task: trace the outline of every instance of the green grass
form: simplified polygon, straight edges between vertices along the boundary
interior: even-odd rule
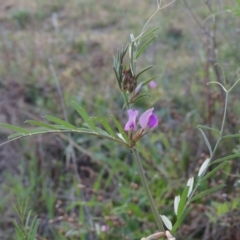
[[[25,0],[15,4],[3,13],[0,47],[0,93],[2,97],[0,108],[0,122],[26,127],[25,120],[30,119],[40,121],[45,114],[64,118],[56,85],[47,60],[51,58],[62,89],[70,123],[80,125],[82,121],[71,105],[71,101],[75,100],[92,116],[102,116],[111,119],[109,115],[114,114],[123,125],[126,120],[126,113],[121,110],[123,102],[116,87],[112,65],[112,57],[116,51],[128,42],[130,33],[139,34],[144,24],[156,7],[155,2],[140,0],[137,5],[131,0],[116,1],[72,0],[67,2],[58,0],[50,2]],[[0,179],[2,187],[0,191],[0,239],[14,239],[14,220],[18,219],[14,206],[18,201],[23,204],[27,201],[27,214],[31,209],[31,222],[36,215],[39,220],[38,239],[89,239],[91,235],[93,240],[122,239],[138,240],[154,232],[156,228],[131,152],[107,140],[78,135],[71,135],[76,155],[77,175],[75,170],[69,143],[63,135],[45,135],[22,140],[0,148],[1,164]],[[182,1],[176,1],[173,5],[159,12],[150,23],[151,27],[160,26],[157,38],[143,54],[138,70],[152,64],[157,67],[141,76],[142,81],[156,74],[161,74],[157,80],[158,88],[149,90],[153,97],[138,102],[137,107],[142,111],[153,106],[161,121],[159,128],[142,139],[140,152],[151,190],[157,205],[162,214],[174,221],[173,197],[181,193],[188,178],[195,174],[208,155],[208,151],[196,127],[198,123],[219,129],[221,123],[223,99],[217,86],[206,86],[207,82],[217,80],[212,67],[206,64],[208,45],[206,37],[191,16]],[[227,188],[195,203],[195,208],[177,234],[177,239],[202,239],[208,222],[210,227],[210,232],[207,239],[216,239],[213,234],[216,229],[220,232],[227,231],[221,224],[227,222],[227,216],[235,221],[237,217],[230,211],[238,211],[239,188],[236,183],[239,176],[237,160],[227,169],[217,174],[216,182],[208,180],[201,188],[202,192],[222,181],[227,183]],[[238,25],[239,17],[225,12],[216,16],[216,33],[218,62],[222,67],[226,76],[227,84],[232,85],[238,77]],[[230,98],[226,133],[237,133],[240,113],[238,99],[240,88],[236,88]],[[235,152],[239,152],[239,138],[222,143],[217,153],[218,158]],[[188,1],[193,12],[201,22],[211,14],[202,1]],[[226,7],[236,8],[236,2],[224,0],[221,4],[213,3],[213,12],[223,11]],[[59,29],[55,29],[51,21],[52,13],[56,13]],[[222,193],[226,193],[234,207],[222,202]],[[212,145],[216,142],[216,136],[209,132],[208,136]],[[109,225],[109,232],[100,231],[103,225]],[[7,132],[1,132],[1,141],[6,140]],[[210,17],[206,24],[211,30],[212,22]],[[211,218],[209,214],[215,211],[216,215]],[[228,231],[236,231],[230,226]]]

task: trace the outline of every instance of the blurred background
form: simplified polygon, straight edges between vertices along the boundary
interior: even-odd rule
[[[64,111],[66,111],[70,122],[79,126],[84,122],[69,104],[74,99],[92,116],[109,116],[113,113],[124,126],[127,118],[125,111],[122,111],[123,100],[117,86],[112,66],[112,56],[129,42],[131,33],[137,36],[148,19],[156,9],[156,2],[143,0],[134,1],[126,0],[68,0],[0,0],[0,122],[26,127],[25,120],[30,119],[40,121],[48,114],[64,119]],[[144,53],[138,63],[138,70],[152,64],[156,67],[141,76],[141,81],[159,73],[156,88],[147,87],[152,97],[143,99],[135,106],[142,112],[153,106],[160,119],[160,126],[142,139],[140,152],[154,198],[161,213],[167,216],[174,222],[173,200],[175,196],[181,193],[189,177],[196,175],[202,163],[209,155],[207,148],[196,126],[200,124],[219,129],[221,125],[225,95],[217,85],[206,85],[211,81],[227,82],[230,87],[239,77],[240,2],[236,0],[182,1],[175,2],[158,13],[149,24],[149,29],[159,26],[156,39]],[[38,239],[75,239],[98,240],[115,239],[136,240],[155,232],[156,226],[140,181],[136,165],[130,152],[122,147],[103,139],[79,135],[70,136],[76,154],[72,159],[69,136],[63,135],[46,134],[15,141],[0,147],[0,239],[15,239],[13,220],[18,220],[16,208],[20,203],[27,203],[27,209],[32,211],[32,215],[39,217]],[[194,203],[193,210],[188,216],[177,234],[176,239],[202,239],[209,240],[240,239],[239,159],[235,159],[222,171],[199,188],[203,191],[220,183],[226,183],[226,187],[222,190]],[[230,97],[225,134],[238,133],[240,116],[239,101],[239,87],[235,88]],[[216,154],[218,158],[240,151],[239,138],[222,142]],[[0,143],[6,141],[10,131],[0,129]],[[217,136],[212,132],[206,132],[211,144],[215,144]],[[65,110],[61,104],[61,97],[65,103]],[[171,2],[162,0],[162,6]],[[62,96],[57,89],[61,86]]]

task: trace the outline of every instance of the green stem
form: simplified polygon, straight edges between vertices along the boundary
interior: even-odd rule
[[[225,105],[223,119],[221,128],[219,137],[213,151],[213,153],[212,153],[210,162],[211,162],[214,155],[218,147],[219,143],[220,142],[223,135],[224,127],[226,120],[227,109],[228,101],[228,96],[229,92],[230,91],[226,92]]]
[[[125,104],[124,105],[123,110],[126,105],[127,110],[128,108],[129,110],[129,106],[127,94],[126,92],[121,91],[122,94],[124,99]]]
[[[224,127],[225,125],[227,112],[228,102],[229,91],[227,91],[226,94],[224,110],[223,118],[221,128],[220,133],[214,148],[212,153],[210,157],[209,165],[207,166],[209,166],[215,154],[221,140],[223,135]],[[183,213],[184,211],[189,204],[191,200],[191,199],[195,193],[201,182],[201,179],[199,179],[197,183],[189,197],[189,199],[185,206],[184,207]]]
[[[161,218],[158,212],[157,208],[155,204],[149,188],[147,182],[144,172],[144,171],[139,154],[137,149],[135,148],[134,147],[133,152],[134,156],[137,162],[138,167],[139,171],[139,172],[143,186],[148,198],[151,208],[152,212],[154,215],[159,231],[165,231],[164,228]]]

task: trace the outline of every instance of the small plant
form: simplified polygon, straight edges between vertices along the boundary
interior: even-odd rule
[[[24,202],[18,202],[18,205],[15,206],[15,209],[17,213],[19,218],[19,222],[15,221],[17,220],[14,221],[15,229],[15,236],[14,240],[24,240],[22,239],[31,240],[35,240],[37,236],[37,231],[39,223],[39,221],[37,218],[37,216],[33,217],[31,211],[28,211],[27,213],[28,202],[26,201]]]
[[[13,17],[13,19],[17,21],[17,22],[21,28],[25,28],[28,23],[29,23],[30,19],[30,15],[29,11],[25,10],[20,10],[16,12],[15,12],[12,17]]]

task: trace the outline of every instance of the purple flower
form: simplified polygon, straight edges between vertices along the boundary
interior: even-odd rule
[[[152,108],[146,111],[141,115],[139,119],[139,123],[142,129],[146,130],[157,127],[158,125],[158,121],[159,123],[157,116],[154,114],[153,113],[154,108]]]
[[[101,231],[104,232],[108,232],[109,230],[109,226],[107,225],[102,225],[101,227]]]
[[[139,112],[138,111],[133,109],[129,109],[128,112],[128,121],[125,126],[124,129],[126,131],[131,131],[135,130],[136,132],[137,128],[136,119],[138,115]]]
[[[149,83],[149,87],[152,88],[156,88],[157,86],[157,85],[156,81],[150,81]]]

